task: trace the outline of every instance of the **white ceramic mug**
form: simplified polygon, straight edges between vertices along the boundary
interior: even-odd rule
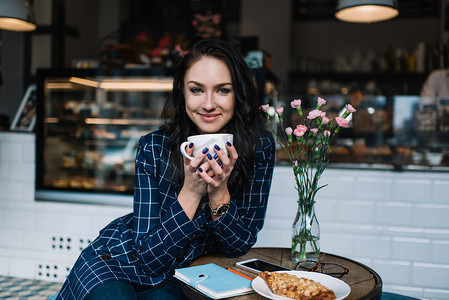
[[[214,146],[217,145],[228,155],[228,152],[225,145],[227,141],[228,142],[233,143],[233,134],[204,134],[200,135],[196,135],[188,137],[186,142],[183,142],[180,147],[181,152],[186,158],[193,159],[193,157],[188,155],[184,149],[192,142],[194,143],[194,149],[193,156],[195,156],[206,147],[209,149],[209,153],[213,156],[215,155],[215,150]]]

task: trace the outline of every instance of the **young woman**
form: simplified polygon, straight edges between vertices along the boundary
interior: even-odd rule
[[[163,112],[164,125],[160,129],[141,138],[136,157],[136,170],[133,212],[112,222],[101,231],[99,235],[81,254],[71,271],[59,294],[57,299],[178,299],[184,298],[177,280],[172,277],[174,269],[186,266],[201,255],[219,251],[225,256],[236,257],[243,255],[254,245],[258,233],[263,225],[273,170],[275,154],[275,143],[271,134],[264,130],[265,120],[258,108],[256,82],[241,56],[226,43],[218,40],[204,40],[197,43],[184,58],[175,74],[172,95]],[[234,143],[226,145],[229,155],[224,154],[223,149],[215,149],[217,155],[212,157],[205,148],[191,160],[183,157],[179,149],[180,145],[188,136],[207,133],[231,133],[234,137]],[[195,145],[191,144],[185,149],[191,156]]]

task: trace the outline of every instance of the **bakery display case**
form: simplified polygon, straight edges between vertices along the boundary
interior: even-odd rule
[[[37,96],[38,106],[36,134],[36,199],[41,200],[118,203],[131,203],[134,181],[134,163],[137,146],[140,137],[158,128],[161,124],[160,115],[172,88],[172,78],[169,70],[145,69],[139,70],[124,69],[118,70],[109,69],[87,70],[42,70],[37,71]]]
[[[326,112],[327,116],[333,118],[342,113],[341,107],[350,102],[358,111],[351,116],[350,128],[343,128],[334,141],[333,150],[330,156],[330,167],[373,168],[405,170],[432,170],[449,171],[449,99],[423,99],[416,95],[395,95],[391,97],[383,95],[358,95],[354,94],[349,96],[337,95],[326,97],[327,103],[322,109]],[[290,108],[287,119],[290,126],[295,127],[299,122],[298,117],[294,110]],[[288,159],[282,151],[278,151],[278,162],[282,163]],[[311,96],[304,103],[316,103],[316,96]],[[304,107],[304,116],[314,107]]]

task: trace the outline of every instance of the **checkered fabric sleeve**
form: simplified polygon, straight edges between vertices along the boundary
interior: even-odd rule
[[[237,257],[246,253],[254,244],[257,238],[257,234],[262,228],[264,221],[269,193],[271,185],[275,156],[275,144],[271,132],[263,131],[256,149],[254,171],[253,179],[245,188],[243,193],[232,198],[230,207],[227,213],[215,222],[208,223],[219,245],[220,250],[224,255],[232,257]]]
[[[195,222],[190,221],[177,200],[178,191],[174,192],[173,179],[170,175],[171,159],[164,159],[161,151],[168,151],[164,146],[168,136],[155,133],[141,138],[136,157],[136,170],[134,196],[133,233],[134,245],[136,252],[136,256],[142,269],[149,275],[159,273],[170,268],[193,234],[199,230]],[[172,154],[167,152],[168,156]]]

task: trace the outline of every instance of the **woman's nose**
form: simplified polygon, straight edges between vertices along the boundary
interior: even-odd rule
[[[213,94],[209,93],[206,93],[205,100],[203,104],[203,108],[206,110],[212,110],[216,108],[215,100],[214,99]]]

